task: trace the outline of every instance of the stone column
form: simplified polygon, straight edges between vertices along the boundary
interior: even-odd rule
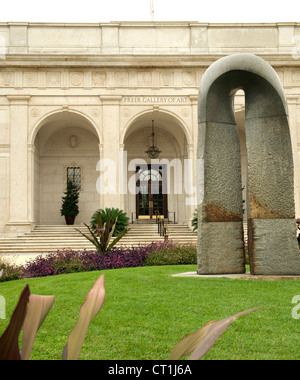
[[[97,185],[97,189],[99,196],[99,208],[103,208],[104,204],[104,194],[100,192],[98,187]],[[97,168],[95,169],[99,170],[98,163],[102,161],[101,160],[103,157],[103,143],[101,143],[97,146],[99,146],[99,160],[97,164]],[[101,173],[101,171],[99,175],[100,177]]]
[[[28,144],[28,186],[27,184],[28,192],[28,219],[32,224],[33,227],[35,223],[34,206],[34,197],[35,191],[34,193],[35,185],[35,170],[34,172],[35,166],[34,162],[35,160],[35,145],[33,144]]]
[[[102,116],[103,142],[103,155],[101,161],[103,164],[102,169],[104,170],[99,175],[105,175],[104,191],[103,198],[102,208],[121,208],[121,196],[119,190],[119,135],[120,113],[120,103],[122,96],[112,96],[100,96],[103,108]]]
[[[22,233],[31,231],[32,227],[32,223],[29,219],[28,202],[28,161],[27,138],[28,108],[28,103],[30,99],[30,96],[22,95],[7,96],[10,103],[10,218],[5,230],[6,232],[17,233]]]
[[[192,113],[192,138],[193,140],[191,144],[188,144],[188,158],[193,159],[193,186],[196,186],[197,176],[197,167],[198,163],[197,158],[197,150],[198,128],[198,94],[194,94],[196,95],[191,95],[189,96],[191,101]],[[195,205],[191,206],[190,213],[190,219],[192,219],[194,215],[194,212],[198,207],[197,203],[198,199]],[[191,225],[191,220],[189,224]],[[196,198],[197,194],[195,194]]]
[[[187,144],[188,163],[187,166],[184,162],[184,156],[183,159],[183,163],[185,172],[188,169],[188,173],[185,173],[184,180],[184,190],[189,192],[185,194],[185,200],[184,198],[186,213],[185,217],[188,222],[188,225],[191,226],[191,219],[192,221],[194,211],[197,207],[197,199],[196,182],[195,178],[196,174],[196,165],[195,167],[196,162],[194,152],[194,148],[193,144]],[[189,170],[187,167],[189,165]],[[190,183],[185,183],[188,181]],[[189,164],[192,163],[192,165]]]
[[[127,175],[127,153],[124,149],[125,145],[120,143],[119,148],[119,172],[117,184],[119,185],[120,203],[120,208],[125,211],[125,198],[127,195],[128,180]],[[128,216],[132,216],[130,215],[128,214]]]

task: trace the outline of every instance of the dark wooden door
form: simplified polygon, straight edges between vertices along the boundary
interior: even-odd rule
[[[152,219],[156,214],[157,210],[161,216],[167,217],[167,194],[163,194],[163,174],[162,166],[156,165],[138,165],[136,171],[137,179],[136,184],[137,188],[136,203],[136,209],[137,217],[142,218],[148,219]]]

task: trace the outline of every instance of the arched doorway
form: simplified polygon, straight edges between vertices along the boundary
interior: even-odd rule
[[[127,128],[123,139],[124,143],[124,148],[127,158],[127,176],[129,179],[129,192],[124,198],[124,206],[127,213],[137,219],[154,219],[157,209],[160,215],[174,220],[174,215],[177,222],[186,223],[190,220],[193,211],[191,207],[186,205],[185,180],[184,172],[185,162],[189,157],[188,149],[189,143],[189,137],[182,123],[172,115],[165,112],[160,111],[158,112],[147,112],[135,118]],[[161,151],[157,158],[150,158],[147,152],[153,143],[153,129],[154,131],[154,145]],[[193,177],[186,180],[194,181]]]
[[[136,214],[137,218],[154,219],[156,215],[168,218],[168,199],[167,194],[163,191],[167,173],[164,165],[146,164],[148,165],[142,164],[136,166],[136,185],[138,189],[136,196]]]
[[[36,224],[65,224],[64,218],[60,214],[61,202],[68,178],[74,180],[80,188],[79,203],[79,214],[76,219],[76,224],[84,222],[89,223],[91,217],[93,213],[99,206],[99,195],[96,190],[96,185],[97,177],[96,166],[99,159],[99,139],[96,129],[87,118],[74,112],[59,112],[48,117],[41,123],[34,139],[34,193],[33,206],[34,212],[34,219]]]

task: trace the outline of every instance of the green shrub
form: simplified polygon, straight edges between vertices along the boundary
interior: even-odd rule
[[[0,277],[0,282],[15,280],[19,279],[23,277],[23,268],[24,267],[11,264],[8,260],[0,259],[0,273],[2,274]]]
[[[121,232],[128,228],[127,227],[129,223],[129,219],[124,211],[117,208],[105,208],[105,210],[103,209],[98,209],[93,215],[90,222],[91,227],[94,232],[96,232],[97,219],[100,212],[103,224],[110,218],[110,222],[114,223],[116,222],[115,228],[113,236],[117,236]]]
[[[194,245],[183,245],[175,244],[171,241],[167,244],[165,244],[153,250],[147,258],[145,265],[149,266],[170,265],[182,265],[197,264],[197,247]]]

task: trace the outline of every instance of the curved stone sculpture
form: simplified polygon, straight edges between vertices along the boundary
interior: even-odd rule
[[[247,193],[248,245],[251,274],[300,274],[300,255],[296,238],[296,229],[294,205],[294,179],[292,149],[289,130],[287,105],[283,89],[277,74],[270,65],[259,57],[249,54],[238,54],[223,58],[211,65],[204,75],[200,85],[199,100],[198,158],[204,161],[204,177],[202,191],[204,195],[203,202],[198,209],[198,274],[244,273],[245,267],[243,244],[243,213],[240,150],[239,139],[233,107],[233,99],[237,90],[243,89],[245,93],[245,127],[247,154]]]

